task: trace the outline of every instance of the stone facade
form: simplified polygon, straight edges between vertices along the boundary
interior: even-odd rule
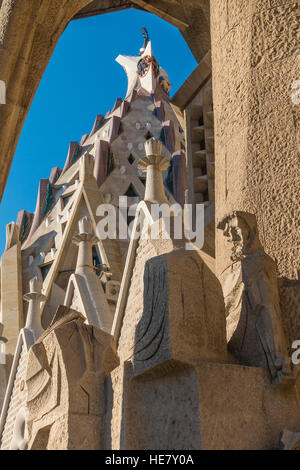
[[[184,2],[143,0],[109,2],[105,0],[45,1],[41,2],[3,0],[0,6],[0,80],[7,82],[7,104],[0,116],[0,138],[4,140],[0,156],[2,190],[25,115],[58,38],[70,19],[136,6],[164,18],[181,30],[199,64],[171,100],[168,73],[158,64],[146,31],[144,44],[137,57],[119,55],[117,60],[127,74],[128,89],[124,99],[118,98],[111,112],[97,116],[91,132],[83,135],[80,142],[71,142],[63,169],[53,168],[48,179],[41,180],[34,215],[22,209],[15,223],[7,226],[7,241],[1,264],[0,348],[6,351],[6,365],[0,365],[0,449],[168,449],[298,449],[300,428],[299,365],[295,360],[294,343],[300,342],[299,300],[298,175],[296,153],[298,106],[291,94],[297,77],[296,32],[297,3],[291,0],[188,0]],[[176,202],[178,211],[170,219],[177,223],[183,203],[204,204],[204,245],[189,251],[193,237],[176,238],[174,230],[169,230],[164,215],[151,212],[153,203],[164,204],[167,211]],[[120,214],[114,230],[131,226],[130,240],[102,236],[107,217],[102,205]],[[133,216],[124,210],[120,196],[138,205]]]

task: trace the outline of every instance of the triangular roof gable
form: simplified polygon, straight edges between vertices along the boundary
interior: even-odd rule
[[[102,195],[94,178],[90,178],[87,182],[82,182],[77,194],[73,202],[70,212],[66,221],[66,226],[62,235],[62,241],[50,270],[44,283],[43,288],[44,294],[48,297],[51,291],[52,286],[57,273],[61,265],[67,249],[68,244],[70,243],[73,236],[78,230],[78,222],[80,218],[80,212],[83,204],[85,204],[89,216],[92,222],[95,233],[97,233],[97,223],[100,218],[96,216],[96,212],[97,208],[102,201]],[[104,263],[111,267],[112,271],[117,279],[119,273],[122,268],[121,261],[121,257],[118,250],[118,246],[116,240],[110,240],[100,240],[98,244],[99,249],[103,263]],[[109,259],[112,254],[112,260]],[[118,253],[119,255],[119,262],[118,259]]]

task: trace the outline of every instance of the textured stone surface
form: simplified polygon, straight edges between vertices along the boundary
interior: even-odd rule
[[[1,321],[4,325],[3,335],[7,338],[6,351],[7,354],[14,354],[18,336],[20,330],[23,326],[24,322],[23,313],[22,290],[21,256],[20,246],[19,242],[3,253],[1,261],[1,289],[2,293],[1,300]]]
[[[200,414],[197,375],[192,368],[180,368],[162,377],[154,378],[150,380],[132,379],[131,363],[124,363],[123,401],[122,430],[120,444],[120,449],[153,449],[182,450],[201,449],[201,418]],[[148,419],[151,413],[151,420]]]
[[[177,250],[168,254],[153,258],[146,263],[144,273],[143,314],[136,328],[134,351],[134,372],[135,376],[148,372],[154,374],[162,370],[172,367],[176,361],[185,363],[189,363],[195,360],[226,360],[227,355],[225,325],[225,314],[221,288],[219,282],[201,258],[199,253]]]
[[[299,172],[295,173],[298,164],[296,149],[297,106],[292,103],[291,86],[298,76],[296,60],[297,24],[296,15],[297,3],[292,1],[280,2],[242,1],[233,0],[228,2],[211,1],[212,54],[216,144],[216,215],[218,219],[233,209],[245,210],[257,214],[262,243],[267,253],[278,262],[279,274],[295,279],[299,263],[299,240],[296,227],[299,223],[298,216],[294,209],[299,198]],[[224,246],[218,234],[217,245],[218,267],[219,273],[225,268]]]
[[[244,450],[259,449],[270,450],[279,448],[280,434],[283,429],[287,428],[294,432],[298,431],[300,425],[298,396],[299,392],[299,385],[283,391],[271,385],[266,372],[259,368],[245,367],[236,365],[208,364],[203,364],[195,366],[198,374],[201,430],[203,449],[227,449]]]

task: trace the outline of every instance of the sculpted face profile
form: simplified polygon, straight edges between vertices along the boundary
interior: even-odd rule
[[[222,220],[218,227],[223,230],[224,237],[227,239],[227,243],[231,245],[232,249],[231,260],[236,261],[241,259],[248,254],[258,251],[264,251],[258,237],[256,219],[254,215],[248,213],[246,218],[243,212],[234,212]]]
[[[226,315],[226,330],[228,349],[242,365],[262,367],[268,370],[273,383],[282,384],[293,382],[290,361],[288,355],[279,302],[275,262],[265,253],[259,239],[256,218],[253,214],[240,211],[234,211],[223,218],[218,225],[231,249],[230,263],[220,276],[224,295]]]

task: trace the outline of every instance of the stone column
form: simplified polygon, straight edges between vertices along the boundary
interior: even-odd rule
[[[78,253],[76,269],[75,274],[84,274],[92,269],[93,273],[94,273],[92,254],[92,248],[99,240],[92,232],[92,223],[86,216],[80,219],[78,224],[79,228],[79,233],[73,237],[72,241],[78,246]]]
[[[46,296],[41,293],[41,289],[42,283],[35,277],[30,280],[30,292],[24,295],[23,299],[30,303],[29,304],[26,320],[25,328],[31,331],[34,337],[35,342],[42,334],[44,330],[41,324],[41,309],[40,305],[42,301],[46,300]]]
[[[21,250],[21,245],[19,239],[19,227],[13,222],[6,226],[6,246],[1,261],[1,305],[0,320],[4,326],[4,335],[7,339],[6,354],[14,354],[20,329],[24,326],[23,319],[22,284],[22,273]]]
[[[108,303],[100,278],[96,274],[93,264],[92,253],[92,247],[100,240],[93,234],[92,221],[85,215],[79,222],[79,233],[73,237],[73,241],[78,247],[78,253],[76,269],[74,276],[71,276],[70,281],[75,282],[79,291],[79,295],[81,299],[81,305],[83,305],[83,313],[87,319],[88,323],[98,327],[104,331],[110,333],[114,314]],[[67,301],[66,305],[71,306],[72,304]]]
[[[293,87],[299,76],[297,53],[297,3],[293,0],[211,0],[211,33],[213,90],[215,125],[216,205],[216,223],[225,215],[235,209],[256,214],[261,241],[267,253],[277,262],[280,275],[290,278],[296,278],[296,271],[300,268],[299,243],[297,239],[297,227],[296,214],[299,201],[300,173],[296,148],[297,140],[296,128],[299,112],[293,92]],[[220,231],[216,232],[217,272],[222,272],[229,257]]]
[[[165,157],[161,155],[162,149],[162,144],[154,138],[151,138],[145,143],[146,157],[141,158],[138,164],[138,168],[147,172],[145,195],[144,200],[153,203],[162,204],[164,203],[169,204],[168,200],[165,194],[162,171],[167,170],[170,164],[169,160]]]

